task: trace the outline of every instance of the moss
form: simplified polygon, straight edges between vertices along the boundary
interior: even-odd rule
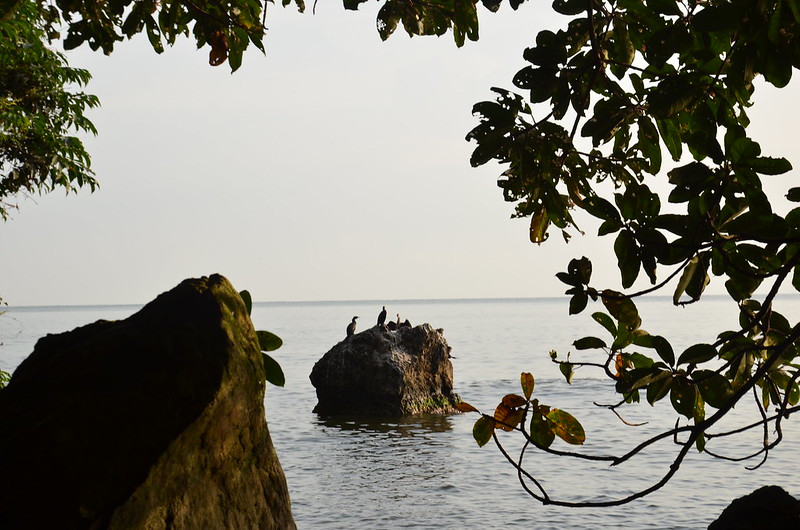
[[[453,404],[460,401],[460,397],[455,400],[443,395],[437,395],[424,400],[403,405],[406,410],[406,413],[415,413],[432,412],[444,410],[451,410],[455,411]]]

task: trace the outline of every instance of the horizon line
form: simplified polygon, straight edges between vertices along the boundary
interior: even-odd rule
[[[522,301],[545,300],[563,300],[568,299],[569,295],[557,295],[553,296],[503,297],[476,297],[454,298],[410,298],[406,299],[400,298],[385,299],[317,300],[270,300],[254,301],[252,305],[278,304],[282,305],[301,304],[347,304],[376,303],[380,304],[391,303],[419,303],[442,302],[468,302],[491,301]],[[143,303],[101,303],[79,304],[45,304],[23,305],[9,305],[5,307],[0,307],[0,315],[4,311],[16,309],[69,308],[125,307],[144,307],[148,302]],[[650,295],[647,299],[664,298],[670,299],[671,295]],[[706,294],[707,298],[728,297],[728,294]],[[782,293],[787,296],[793,293]]]

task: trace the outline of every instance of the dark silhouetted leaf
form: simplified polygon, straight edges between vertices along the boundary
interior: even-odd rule
[[[733,388],[728,379],[721,375],[709,370],[696,370],[692,375],[696,383],[698,389],[705,402],[716,408],[721,408],[727,404],[727,402],[733,394]]]
[[[242,290],[239,294],[243,301],[248,314],[251,315],[252,309],[252,299],[250,293],[246,290]]]
[[[571,384],[574,374],[574,368],[573,364],[568,362],[564,362],[559,364],[559,368],[567,383]]]
[[[715,358],[719,355],[717,351],[711,344],[695,344],[686,349],[680,356],[678,360],[678,364],[699,364]]]
[[[274,385],[281,387],[285,386],[285,376],[278,362],[273,359],[272,357],[267,354],[262,352],[262,356],[264,367],[266,381]]]
[[[544,448],[549,448],[555,438],[555,434],[551,427],[551,423],[542,415],[538,413],[534,413],[531,417],[530,430],[530,437],[537,446]]]
[[[276,335],[270,332],[262,330],[255,331],[256,332],[259,343],[261,350],[266,351],[273,351],[279,349],[283,344],[281,339]]]
[[[606,343],[602,339],[595,337],[589,336],[577,340],[573,342],[573,344],[577,350],[582,350],[600,348],[607,348]]]

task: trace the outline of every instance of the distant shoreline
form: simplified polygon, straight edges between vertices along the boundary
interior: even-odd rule
[[[488,302],[519,303],[557,301],[563,301],[568,299],[567,295],[560,296],[535,297],[483,298],[443,298],[421,299],[373,299],[351,300],[318,300],[296,301],[262,301],[254,302],[254,306],[268,307],[309,305],[314,306],[333,306],[371,304],[404,304],[455,303],[484,303]],[[7,311],[73,311],[102,308],[115,308],[119,309],[142,308],[145,304],[129,303],[131,304],[97,304],[75,305],[25,305],[0,307],[0,313]],[[651,296],[640,298],[636,302],[671,300],[671,296],[667,295]],[[728,294],[709,294],[704,296],[705,299],[712,299],[729,298]],[[800,297],[800,293],[779,294],[779,298],[785,298]]]

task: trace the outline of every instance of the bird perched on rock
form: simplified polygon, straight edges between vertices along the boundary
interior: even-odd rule
[[[386,320],[387,313],[386,308],[384,305],[383,308],[381,312],[380,312],[378,316],[377,323],[379,325],[384,325],[384,324]]]
[[[351,323],[348,325],[346,329],[346,333],[348,337],[352,336],[355,332],[356,328],[356,319],[360,317],[354,316],[352,319]]]

